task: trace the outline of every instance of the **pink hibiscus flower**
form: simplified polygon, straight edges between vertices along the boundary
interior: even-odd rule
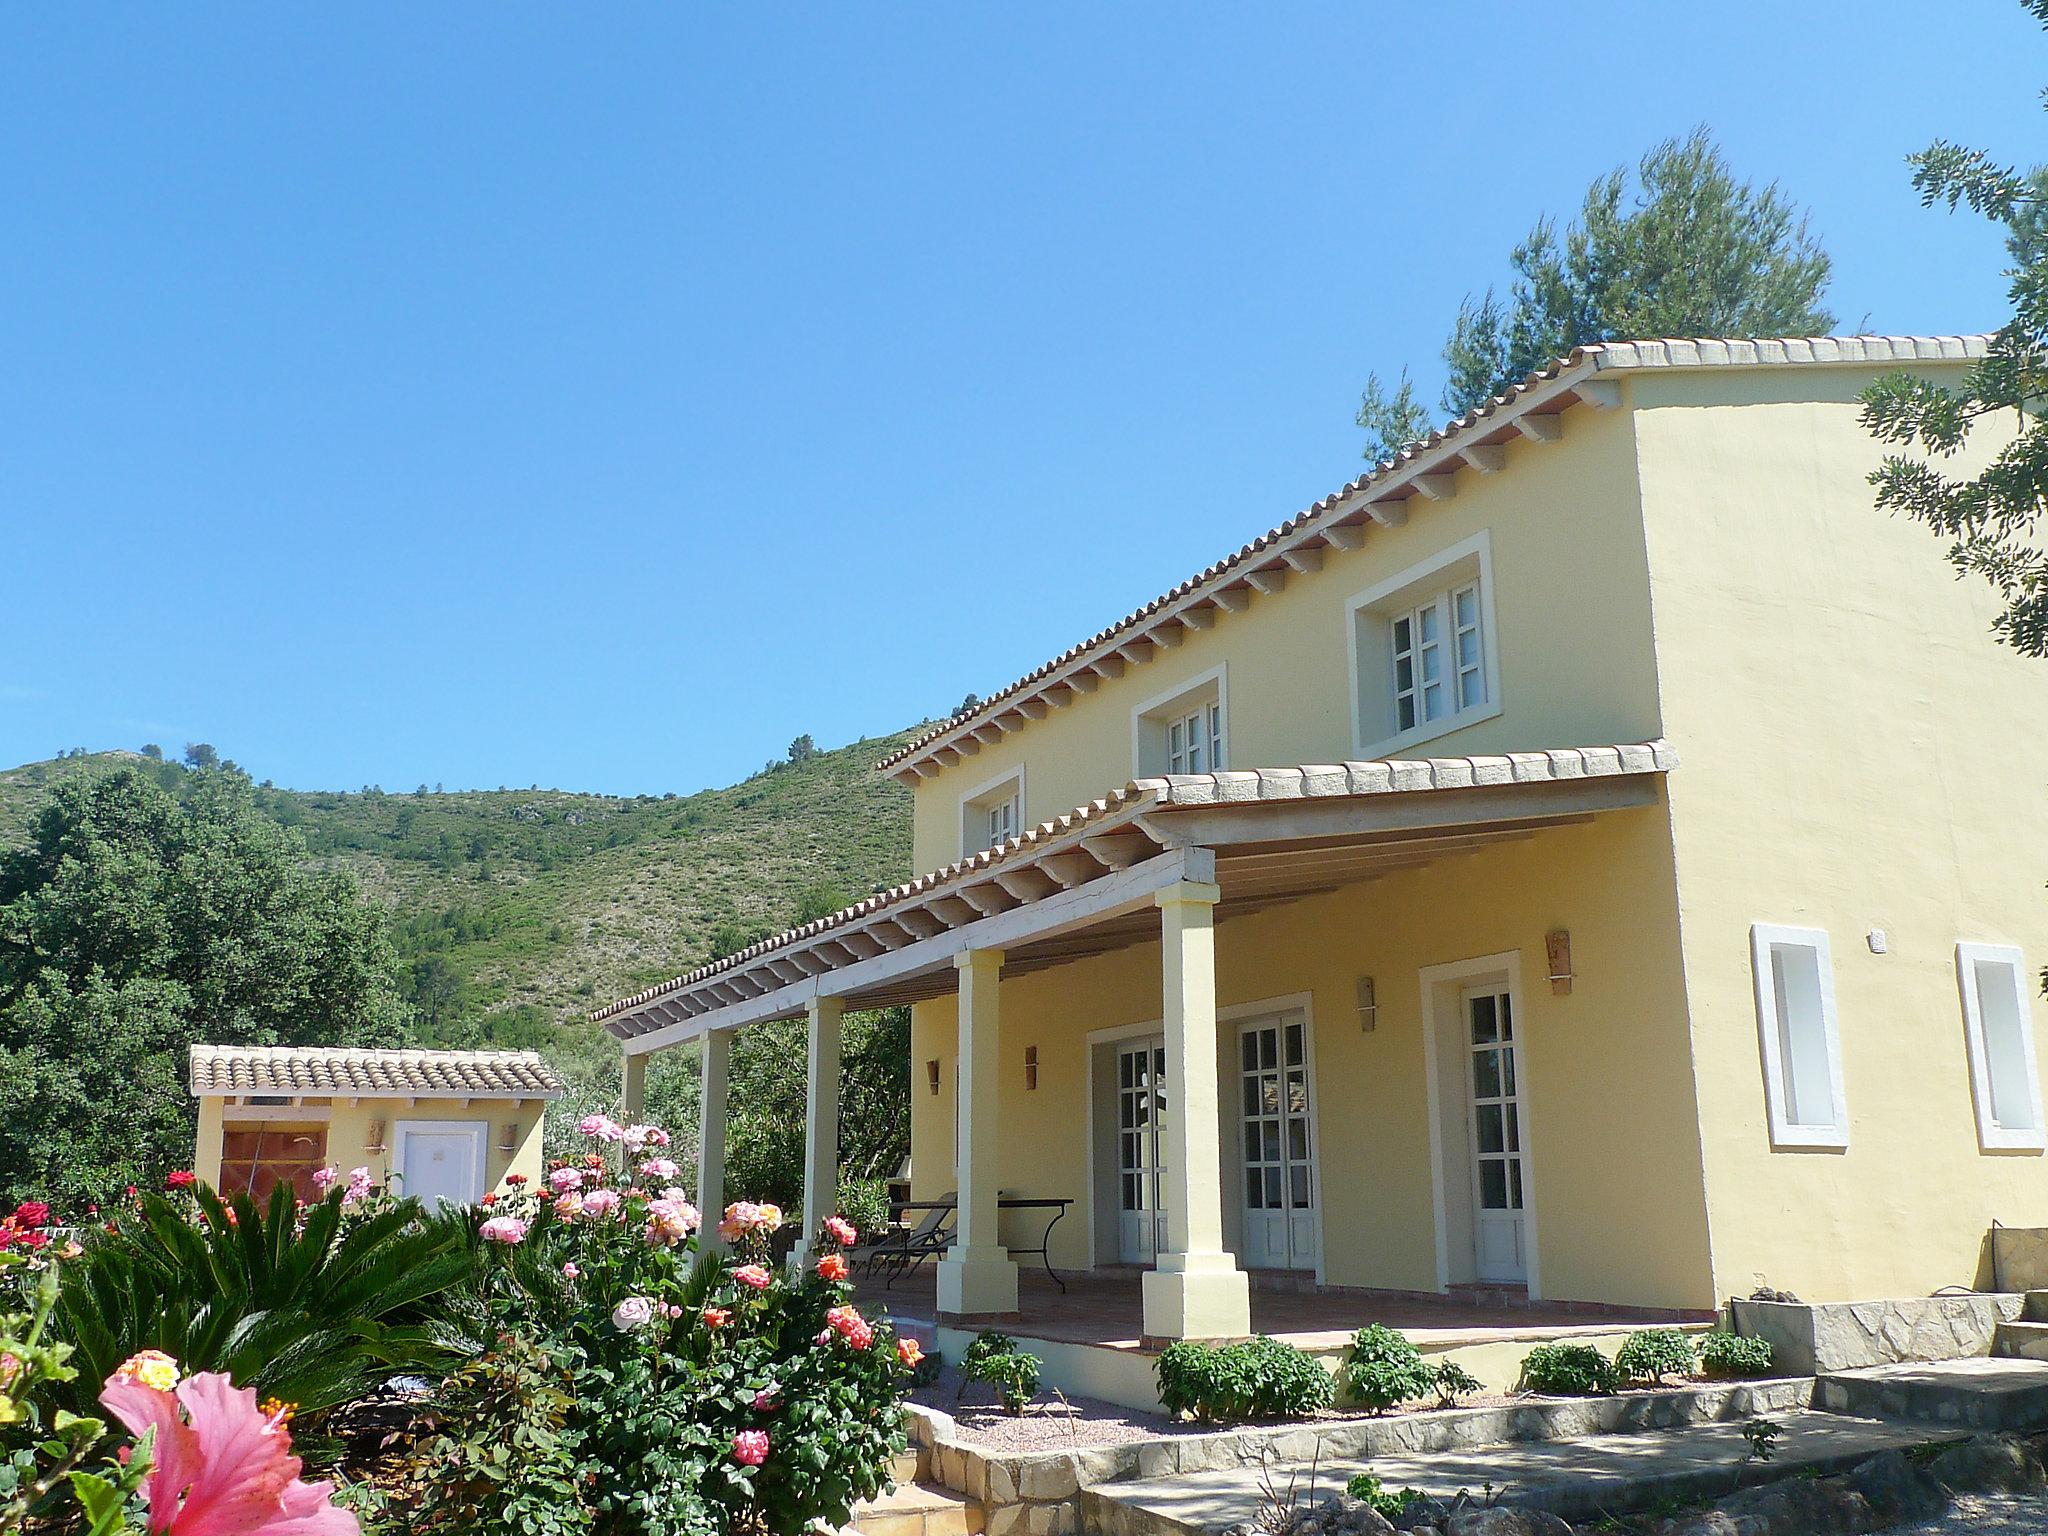
[[[167,1390],[151,1382],[166,1378],[153,1364],[131,1372],[126,1365],[105,1383],[100,1401],[135,1436],[155,1430],[154,1461],[145,1481],[151,1536],[362,1536],[356,1515],[330,1505],[331,1483],[306,1484],[298,1477],[302,1464],[292,1453],[283,1409],[267,1415],[258,1407],[254,1390],[236,1389],[223,1373],[200,1373]]]

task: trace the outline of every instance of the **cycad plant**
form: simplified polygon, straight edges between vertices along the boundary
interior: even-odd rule
[[[88,1399],[121,1363],[142,1348],[162,1349],[188,1372],[217,1371],[306,1415],[362,1398],[397,1375],[438,1376],[476,1343],[457,1320],[476,1269],[465,1222],[426,1213],[415,1199],[349,1207],[344,1189],[300,1211],[289,1183],[279,1183],[266,1210],[242,1193],[225,1200],[205,1186],[196,1187],[197,1219],[171,1200],[151,1194],[107,1236],[65,1266],[57,1311],[58,1330],[75,1349],[80,1394]]]

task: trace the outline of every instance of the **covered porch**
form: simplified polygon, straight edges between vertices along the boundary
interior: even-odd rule
[[[1258,1332],[1349,1334],[1336,1296],[1254,1289],[1225,1219],[1226,1196],[1246,1175],[1226,1160],[1222,1126],[1239,1086],[1220,1061],[1216,928],[1277,907],[1657,803],[1673,755],[1660,742],[1484,757],[1355,763],[1141,781],[993,848],[598,1012],[625,1053],[625,1113],[638,1116],[647,1056],[671,1045],[701,1041],[703,1081],[698,1201],[707,1213],[722,1208],[727,1060],[733,1031],[771,1019],[807,1017],[809,1048],[804,1242],[812,1240],[836,1201],[840,1018],[846,1010],[953,998],[955,1223],[927,1284],[935,1324],[1022,1326],[1051,1283],[1020,1270],[999,1229],[1001,1195],[1019,1181],[1001,1154],[1006,1073],[1037,1074],[1036,1047],[1016,1063],[1004,1052],[1004,997],[1023,977],[1141,946],[1158,946],[1155,1077],[1177,1112],[1157,1117],[1156,1196],[1140,1205],[1158,1217],[1143,1270],[1081,1275],[1065,1307],[1044,1298],[1042,1326],[1091,1332],[1084,1346],[1145,1348],[1178,1338],[1239,1337]],[[1520,1315],[1482,1325],[1485,1314],[1435,1297],[1414,1326],[1578,1326]],[[1076,1222],[1093,1235],[1113,1216],[1095,1187],[1033,1191],[1074,1197]],[[1062,1127],[1074,1139],[1098,1136],[1089,1105],[1072,1103]],[[1112,1259],[1090,1235],[1089,1263]],[[913,1062],[913,1094],[927,1087]],[[1374,1004],[1361,985],[1360,1017]]]

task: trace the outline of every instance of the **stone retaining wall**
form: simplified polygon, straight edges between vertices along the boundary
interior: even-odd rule
[[[1709,1384],[1667,1391],[1594,1398],[1534,1398],[1499,1406],[1232,1429],[1164,1437],[1101,1448],[1004,1452],[969,1445],[957,1437],[951,1415],[913,1404],[911,1432],[931,1479],[984,1505],[986,1536],[1072,1536],[1081,1529],[1079,1491],[1098,1484],[1257,1464],[1268,1455],[1277,1462],[1360,1460],[1520,1441],[1560,1439],[1737,1419],[1809,1405],[1814,1391],[1810,1376],[1765,1381]]]
[[[1738,1332],[1770,1340],[1777,1368],[1804,1374],[1818,1374],[1896,1363],[1922,1363],[1990,1354],[1998,1324],[2019,1318],[2025,1297],[2011,1293],[1975,1293],[1887,1300],[1817,1304],[1736,1300],[1732,1304],[1734,1323]]]

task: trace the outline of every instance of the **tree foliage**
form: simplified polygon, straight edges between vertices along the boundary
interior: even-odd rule
[[[1576,221],[1560,232],[1552,218],[1542,217],[1509,255],[1513,276],[1504,297],[1493,286],[1463,302],[1442,354],[1449,374],[1441,405],[1451,416],[1462,415],[1572,348],[1594,342],[1631,338],[1801,335],[1827,331],[1836,318],[1820,303],[1832,272],[1830,260],[1801,210],[1776,187],[1738,181],[1705,127],[1658,144],[1634,168],[1618,167],[1589,186]],[[1365,457],[1382,462],[1425,433],[1430,422],[1404,372],[1396,388],[1370,375],[1356,420],[1367,433]]]
[[[224,770],[189,775],[176,798],[136,768],[65,781],[37,820],[27,845],[0,858],[0,1193],[95,1199],[190,1159],[194,1117],[183,1079],[187,1047],[197,1039],[230,1044],[396,1042],[408,1020],[378,916],[348,876],[308,872],[296,839],[256,810],[246,778]]]
[[[2048,168],[2023,173],[1983,152],[1943,140],[1908,158],[1923,207],[1944,204],[1951,212],[1963,205],[2007,229],[2008,291],[2013,313],[1991,338],[1987,355],[1972,366],[1954,389],[1908,373],[1888,374],[1863,394],[1863,422],[1879,440],[1896,448],[1870,476],[1880,509],[1909,515],[1949,542],[1948,559],[1959,573],[1988,579],[2004,605],[1993,625],[1995,634],[2026,656],[2048,656],[2048,560],[2034,538],[2048,492],[2048,429],[2044,429],[2044,402],[2048,396]],[[2010,420],[2015,435],[1973,473],[1955,468],[1979,420],[1995,416]],[[2048,0],[2028,0],[2027,9],[2048,27]]]

